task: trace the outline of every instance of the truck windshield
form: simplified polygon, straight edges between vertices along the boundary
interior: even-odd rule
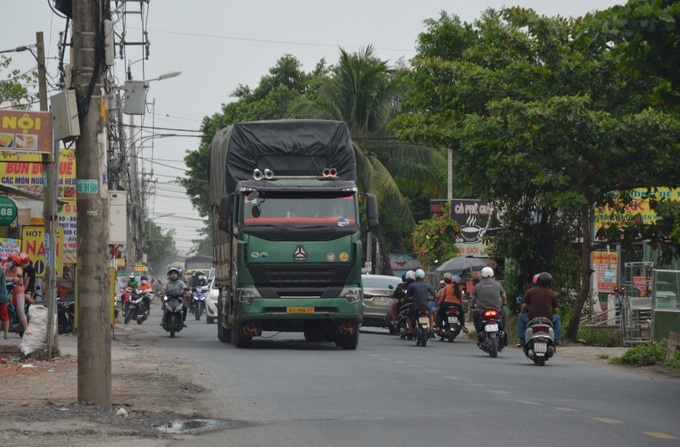
[[[266,194],[260,193],[257,198],[251,199],[244,197],[243,227],[256,226],[271,226],[291,228],[318,228],[322,227],[335,228],[355,228],[358,221],[358,209],[354,193],[341,196],[336,195],[330,196],[273,193]]]

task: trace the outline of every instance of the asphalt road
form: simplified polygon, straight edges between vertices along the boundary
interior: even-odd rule
[[[172,339],[157,324],[159,317],[155,316],[142,327],[150,331],[148,340],[176,356],[193,359],[196,365],[193,374],[210,392],[202,397],[208,406],[218,410],[221,418],[234,421],[233,428],[199,435],[198,441],[201,446],[450,446],[617,446],[680,446],[680,426],[677,422],[680,396],[680,381],[650,376],[614,367],[560,357],[559,352],[543,367],[535,366],[518,348],[507,347],[493,360],[469,339],[459,339],[452,343],[431,340],[425,349],[379,329],[363,328],[357,351],[343,351],[331,343],[306,343],[301,334],[266,333],[267,338],[255,338],[249,349],[236,349],[233,345],[220,343],[216,336],[216,325],[195,321],[190,314],[187,320],[189,326]]]

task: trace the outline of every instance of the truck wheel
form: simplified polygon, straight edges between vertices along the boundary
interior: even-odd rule
[[[324,337],[324,335],[322,331],[317,329],[307,329],[305,330],[304,331],[304,336],[306,341],[311,342],[319,342],[323,341]]]
[[[359,337],[359,332],[358,330],[352,335],[343,335],[341,341],[341,348],[344,350],[356,350],[358,345]]]
[[[218,309],[217,329],[218,335],[218,340],[223,343],[229,343],[231,340],[231,332],[225,329],[222,322],[223,318],[220,310]]]
[[[238,348],[243,348],[247,347],[252,337],[246,337],[242,335],[241,330],[241,323],[236,323],[231,329],[231,339],[234,345]]]

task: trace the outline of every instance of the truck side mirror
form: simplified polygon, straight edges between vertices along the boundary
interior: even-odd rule
[[[231,232],[231,224],[230,220],[231,212],[231,196],[222,196],[220,200],[220,204],[218,210],[218,228],[223,231],[227,232],[229,235]]]
[[[370,230],[374,229],[379,225],[378,210],[378,205],[376,196],[371,194],[367,194],[367,210],[368,226]]]

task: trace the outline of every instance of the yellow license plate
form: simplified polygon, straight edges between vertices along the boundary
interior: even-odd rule
[[[287,307],[286,309],[286,313],[299,314],[305,314],[314,313],[315,308],[313,307]]]

